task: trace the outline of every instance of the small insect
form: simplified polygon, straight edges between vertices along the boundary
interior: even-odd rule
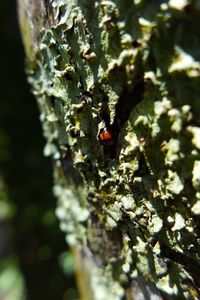
[[[112,136],[111,130],[110,130],[105,126],[99,130],[98,138],[100,142],[103,146],[112,146],[114,143]]]

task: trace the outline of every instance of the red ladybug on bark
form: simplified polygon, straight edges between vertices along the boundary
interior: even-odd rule
[[[99,130],[98,138],[101,144],[106,147],[107,146],[112,146],[114,144],[112,136],[111,130],[110,130],[105,126]]]

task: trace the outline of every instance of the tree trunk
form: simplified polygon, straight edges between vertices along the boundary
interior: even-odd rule
[[[200,6],[198,1],[142,1],[116,0],[108,1],[18,0],[21,29],[27,56],[27,74],[41,111],[40,117],[47,142],[44,153],[51,156],[53,160],[55,181],[54,192],[58,199],[58,207],[56,213],[60,221],[61,230],[66,231],[66,238],[76,258],[78,283],[82,300],[150,299],[200,299],[199,217],[200,213],[200,130],[199,126],[200,68]]]

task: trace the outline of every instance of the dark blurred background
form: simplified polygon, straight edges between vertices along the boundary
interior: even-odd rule
[[[65,242],[64,236],[59,229],[59,225],[54,213],[56,205],[56,200],[52,194],[52,188],[53,182],[51,161],[43,156],[43,150],[45,142],[39,120],[39,114],[36,102],[30,92],[30,88],[26,81],[24,62],[24,53],[18,25],[16,4],[15,0],[2,0],[0,7],[0,36],[1,40],[0,53],[0,167],[0,300],[38,300],[42,299],[55,300],[72,300],[78,298],[75,286],[73,260]]]

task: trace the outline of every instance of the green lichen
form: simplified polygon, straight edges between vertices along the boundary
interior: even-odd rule
[[[66,239],[69,244],[97,256],[98,268],[94,257],[91,268],[93,299],[119,299],[128,292],[125,287],[132,288],[131,282],[141,277],[166,299],[198,299],[199,274],[191,265],[200,263],[199,252],[200,248],[196,218],[199,214],[199,197],[195,196],[200,187],[199,168],[199,101],[200,90],[198,54],[195,47],[199,44],[198,34],[193,32],[192,43],[189,36],[191,31],[197,30],[193,17],[183,10],[187,3],[183,0],[178,7],[173,0],[169,4],[160,2],[148,4],[144,1],[136,1],[130,3],[122,1],[73,1],[67,2],[54,0],[52,3],[55,25],[42,31],[37,58],[37,70],[29,70],[29,79],[39,103],[44,134],[48,142],[43,153],[52,157],[54,162],[55,178],[54,192],[58,199],[57,215],[60,220],[61,229],[66,232]],[[102,124],[102,115],[108,119],[113,130],[114,147],[103,147],[98,140],[98,130]],[[198,25],[198,7],[191,4]]]

